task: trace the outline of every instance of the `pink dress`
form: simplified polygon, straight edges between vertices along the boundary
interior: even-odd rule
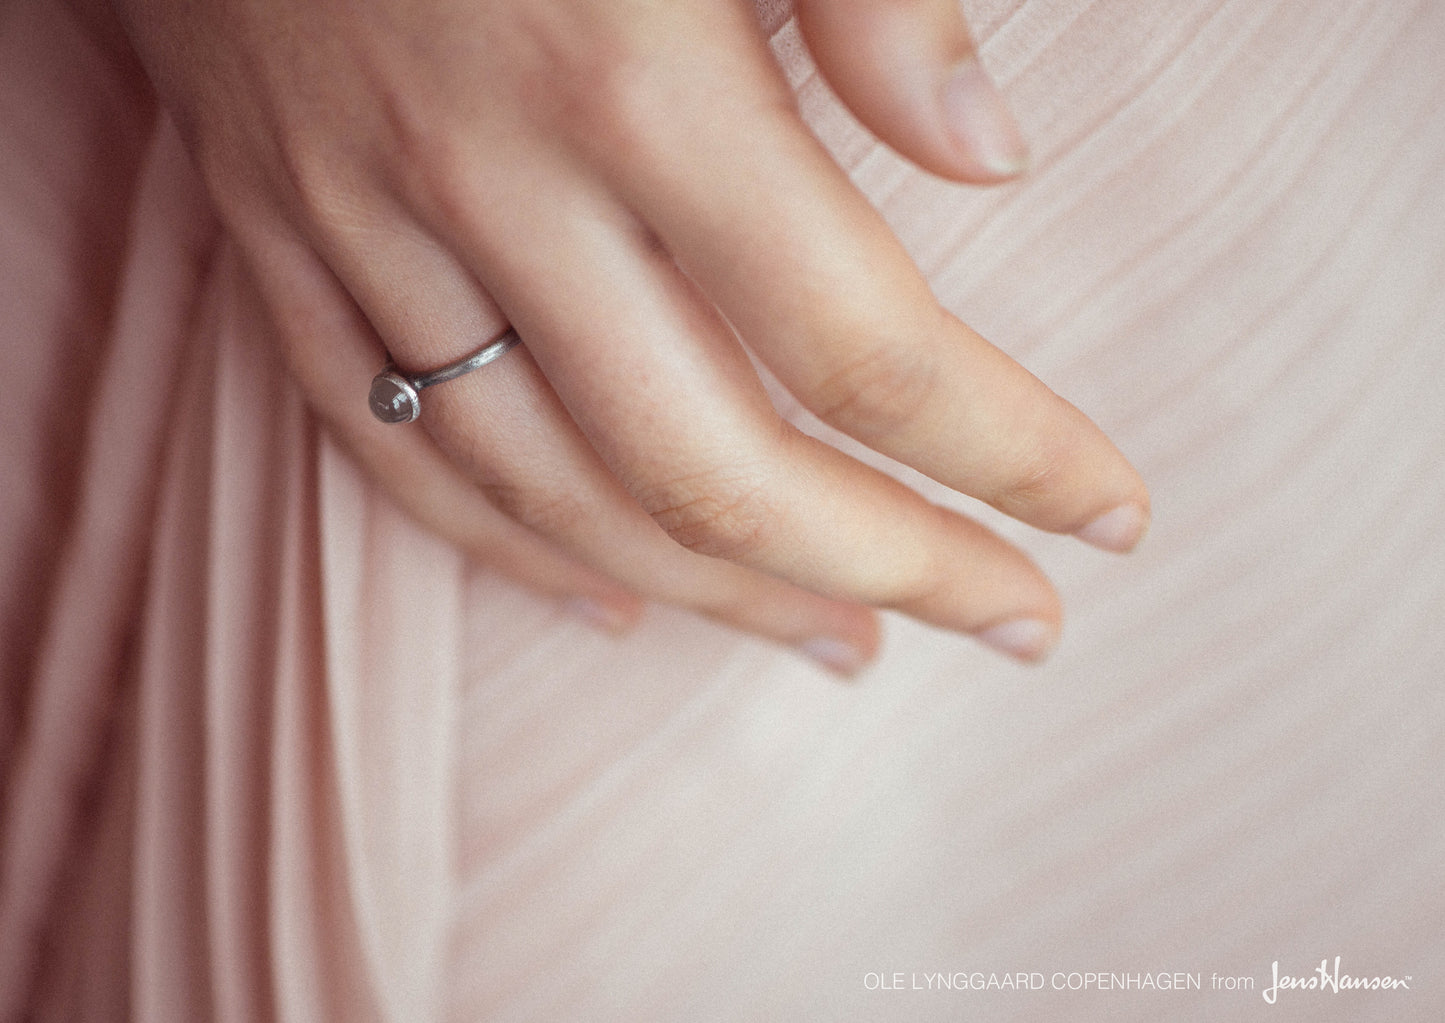
[[[1344,975],[1409,979],[1387,990],[1274,989],[1282,1018],[1399,1020],[1445,1016],[1445,629],[1445,5],[1435,1],[968,0],[967,14],[1037,153],[1028,181],[993,191],[953,187],[914,171],[863,133],[815,76],[784,8],[760,10],[811,124],[897,229],[947,305],[1094,417],[1142,470],[1155,495],[1154,533],[1128,561],[1003,524],[1057,579],[1071,613],[1062,647],[1044,669],[1020,669],[962,639],[894,619],[883,659],[854,687],[840,687],[789,654],[666,608],[621,642],[598,635],[428,537],[376,493],[311,418],[281,368],[176,138],[114,31],[53,1],[0,4],[0,567],[0,1019],[167,1021],[1233,1019],[1264,1010],[1272,980],[1334,966]]]

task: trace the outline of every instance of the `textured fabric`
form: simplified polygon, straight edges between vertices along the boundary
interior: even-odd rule
[[[598,636],[427,536],[374,492],[301,406],[173,133],[116,38],[50,2],[14,0],[0,8],[0,342],[3,346],[0,635],[0,1020],[858,1020],[1243,1018],[1262,1011],[1272,965],[1298,976],[1339,955],[1344,974],[1410,976],[1408,992],[1281,992],[1271,1014],[1297,1019],[1436,1019],[1445,1013],[1445,692],[1445,473],[1445,3],[973,0],[965,5],[983,52],[1035,147],[1036,167],[1025,183],[985,191],[948,185],[913,170],[860,130],[813,72],[783,3],[758,5],[806,117],[907,243],[946,304],[1099,421],[1151,483],[1156,521],[1142,550],[1123,561],[969,508],[1032,551],[1061,586],[1070,615],[1062,647],[1043,669],[1017,668],[959,638],[894,619],[883,659],[854,687],[840,687],[790,655],[665,608],[624,641]],[[1197,973],[1201,991],[1053,991],[1055,973]],[[1039,973],[1044,991],[915,991],[936,973]],[[1211,990],[1211,974],[1252,978],[1253,991]],[[794,419],[829,435],[778,394]]]

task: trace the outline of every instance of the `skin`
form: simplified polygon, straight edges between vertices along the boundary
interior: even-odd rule
[[[1136,471],[1085,416],[939,306],[900,244],[802,123],[748,5],[734,0],[207,0],[122,0],[122,18],[247,264],[292,370],[312,405],[373,478],[419,521],[521,582],[564,597],[609,627],[626,628],[649,599],[680,604],[775,641],[801,646],[840,671],[856,670],[878,649],[877,607],[974,635],[1018,620],[1039,624],[1016,656],[1042,656],[1061,622],[1058,595],[1034,563],[998,536],[792,428],[773,411],[738,337],[810,410],[867,445],[1041,529],[1071,533],[1119,506],[1136,509],[1139,528],[1108,545],[1131,547],[1147,521],[1148,495]],[[974,50],[954,0],[814,0],[798,3],[800,25],[823,73],[861,120],[885,141],[933,173],[982,185],[1012,174],[949,125],[944,85]],[[526,343],[486,369],[426,392],[421,427],[382,427],[364,402],[371,375],[390,356],[409,373],[444,365],[501,333],[510,322]]]

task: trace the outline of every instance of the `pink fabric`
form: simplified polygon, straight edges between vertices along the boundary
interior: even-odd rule
[[[314,424],[282,370],[175,137],[113,35],[51,2],[12,0],[0,12],[0,285],[6,401],[0,403],[4,703],[0,705],[0,1020],[532,1020],[1221,1019],[1261,1012],[1272,961],[1298,975],[1339,954],[1346,973],[1413,977],[1410,991],[1280,995],[1285,1019],[1431,1019],[1444,1013],[1445,637],[1445,287],[1445,5],[1227,0],[1214,4],[975,0],[964,6],[1036,150],[1028,182],[988,192],[946,185],[912,170],[858,129],[814,74],[781,4],[759,5],[810,122],[899,231],[947,304],[1097,419],[1141,468],[1156,497],[1154,534],[1129,562],[983,516],[1031,549],[1059,582],[1071,612],[1063,647],[1043,670],[1018,669],[962,640],[896,620],[883,661],[855,687],[839,687],[789,655],[664,608],[625,641],[602,638],[425,535],[376,494]],[[881,991],[870,975],[1085,970],[1202,972],[1201,992]],[[1254,992],[1209,991],[1211,973],[1252,976]]]

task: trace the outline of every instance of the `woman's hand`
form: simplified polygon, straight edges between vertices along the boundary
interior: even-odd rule
[[[1026,556],[990,532],[788,426],[774,411],[733,331],[809,409],[869,446],[1031,524],[1124,551],[1147,524],[1147,493],[1138,476],[1094,424],[940,307],[898,241],[804,126],[747,4],[736,0],[120,0],[131,32],[275,318],[292,368],[313,405],[381,486],[424,523],[520,580],[568,596],[616,627],[636,617],[640,597],[682,604],[803,650],[845,672],[859,667],[877,648],[875,606],[978,636],[1022,658],[1040,657],[1055,640],[1060,614],[1056,592]],[[1023,143],[976,62],[954,0],[810,0],[797,13],[818,63],[839,94],[877,135],[931,171],[975,183],[1003,179],[1022,169]],[[425,393],[424,430],[376,424],[365,404],[370,378],[389,355],[408,373],[432,369],[480,347],[511,323],[526,342],[493,365]]]

